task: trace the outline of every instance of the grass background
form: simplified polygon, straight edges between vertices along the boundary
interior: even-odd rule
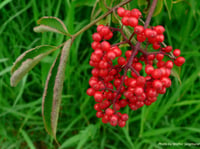
[[[71,149],[75,148],[80,149],[135,149],[147,148],[152,149],[156,148],[160,149],[165,148],[199,148],[196,146],[163,146],[158,143],[200,143],[200,71],[200,3],[194,0],[184,0],[180,2],[173,0],[173,5],[171,13],[164,7],[159,15],[153,18],[152,25],[163,24],[166,29],[166,42],[176,48],[180,48],[183,56],[186,58],[186,64],[176,71],[176,75],[180,76],[181,84],[178,77],[172,77],[173,83],[171,88],[167,90],[166,94],[159,97],[157,101],[149,107],[144,107],[136,111],[124,110],[131,116],[125,128],[113,127],[103,124],[97,119],[93,108],[94,102],[92,98],[86,95],[91,68],[88,63],[91,52],[90,44],[92,40],[91,35],[95,28],[95,26],[78,37],[72,47],[67,67],[60,115],[57,136],[58,140],[61,144],[61,148]],[[60,0],[56,1],[44,0],[4,0],[0,2],[0,149],[42,148],[46,149],[57,148],[51,137],[45,131],[41,115],[41,99],[45,81],[48,72],[56,53],[46,58],[25,77],[16,88],[10,87],[10,70],[13,63],[21,53],[37,45],[46,44],[58,45],[63,42],[64,38],[62,35],[48,33],[40,34],[34,33],[32,29],[36,25],[36,21],[43,16],[56,16],[62,19],[71,33],[75,33],[90,21],[90,16],[92,9],[93,0],[88,1],[80,0]],[[132,1],[131,7],[138,7],[137,1]],[[171,19],[169,17],[170,13]]]

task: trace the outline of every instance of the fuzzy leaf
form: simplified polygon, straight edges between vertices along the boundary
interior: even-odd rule
[[[59,54],[54,62],[51,67],[48,75],[47,78],[44,91],[43,95],[42,106],[42,115],[45,128],[48,133],[52,136],[53,136],[51,125],[51,115],[53,100],[53,87],[55,83],[56,76],[59,64],[60,54]]]
[[[18,57],[13,66],[11,70],[11,73],[12,75],[10,80],[11,86],[16,86],[21,79],[37,64],[38,64],[40,60],[57,49],[57,47],[48,45],[42,45],[44,46],[39,46],[35,48],[29,50],[25,52],[21,55]]]
[[[50,135],[54,137],[55,141],[56,139],[56,135],[57,125],[59,113],[60,106],[61,102],[61,98],[63,86],[64,79],[65,73],[66,63],[68,58],[69,52],[71,45],[72,41],[70,38],[65,44],[62,50],[61,55],[57,57],[57,58],[54,62],[49,72],[47,79],[43,96],[42,109],[42,114],[44,123],[46,130]]]
[[[34,30],[36,32],[54,32],[63,34],[69,36],[69,33],[65,25],[61,20],[56,17],[42,17],[42,18],[37,21],[39,22],[37,22],[40,26],[35,27]]]

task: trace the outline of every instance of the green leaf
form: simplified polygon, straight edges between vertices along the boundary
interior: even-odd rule
[[[142,5],[147,5],[148,4],[147,0],[138,0],[137,2],[139,7],[144,6]]]
[[[49,73],[47,77],[46,83],[43,95],[42,106],[42,114],[44,125],[46,130],[51,136],[53,135],[51,125],[51,115],[53,99],[53,88],[55,81],[58,68],[59,64],[60,54],[59,54],[54,62],[51,67]]]
[[[179,74],[180,74],[179,72],[180,72],[180,68],[177,69],[174,68],[171,71],[171,75],[174,76],[176,79],[178,79],[179,83],[182,84],[181,79]],[[179,69],[179,70],[178,69]],[[179,71],[179,72],[178,71]]]
[[[94,6],[95,2],[99,0],[75,0],[76,7],[77,6]]]
[[[63,34],[69,36],[70,36],[70,35],[65,25],[61,20],[56,17],[42,17],[42,18],[38,20],[38,22],[37,23],[41,26],[34,27],[34,31],[37,32],[53,32]]]
[[[172,7],[173,5],[172,0],[164,0],[164,3],[167,10],[168,11],[169,19],[171,19],[171,15]]]
[[[57,124],[58,120],[59,112],[61,101],[61,97],[62,93],[63,85],[64,80],[66,63],[68,58],[69,52],[71,45],[72,41],[70,38],[65,44],[62,50],[61,55],[58,56],[54,62],[49,72],[47,79],[43,96],[42,107],[42,114],[44,123],[46,130],[50,135],[54,137],[55,141],[56,140],[56,136]]]
[[[43,45],[29,50],[25,52],[21,55],[18,57],[13,66],[11,70],[11,73],[12,75],[10,80],[11,86],[16,86],[18,83],[25,75],[27,73],[36,65],[38,64],[40,60],[57,49],[57,47],[48,45]]]
[[[161,11],[163,7],[163,0],[158,0],[155,10],[153,16],[158,16],[156,15],[160,14]]]
[[[107,12],[107,8],[105,6],[103,2],[103,0],[100,0],[99,2],[99,6],[102,11],[102,12],[106,13]]]

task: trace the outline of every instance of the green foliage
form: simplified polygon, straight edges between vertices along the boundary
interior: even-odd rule
[[[43,45],[29,50],[25,52],[17,58],[17,59],[13,65],[12,69],[11,70],[12,75],[11,78],[11,86],[16,86],[21,79],[36,65],[41,61],[44,57],[53,52],[58,48],[56,47],[47,45]]]
[[[178,74],[182,83],[181,86],[177,78],[173,78],[173,84],[171,88],[167,90],[167,94],[159,97],[158,101],[153,104],[149,107],[144,107],[140,110],[136,111],[129,111],[130,119],[125,129],[115,128],[101,124],[95,116],[95,112],[93,108],[94,103],[92,98],[88,97],[85,92],[87,87],[91,69],[89,65],[89,56],[92,51],[90,47],[91,39],[91,34],[95,28],[90,29],[76,38],[71,48],[65,72],[65,82],[63,88],[63,92],[57,131],[57,140],[61,144],[61,148],[67,148],[102,149],[106,148],[111,149],[117,148],[121,149],[128,148],[134,148],[138,149],[145,148],[166,148],[157,143],[164,142],[170,143],[179,142],[184,143],[189,142],[200,143],[199,135],[200,121],[199,115],[200,105],[199,101],[200,97],[199,91],[200,85],[200,70],[199,66],[200,52],[198,36],[200,36],[200,13],[198,1],[191,0],[185,1],[174,2],[170,12],[170,4],[166,1],[163,8],[159,14],[153,18],[152,24],[163,24],[166,28],[166,42],[176,48],[181,48],[182,53],[186,58],[186,62]],[[61,18],[68,27],[70,32],[75,32],[84,27],[86,23],[90,21],[90,14],[95,1],[81,1],[77,0],[72,2],[59,0],[57,1],[22,0],[11,1],[7,0],[0,2],[1,25],[0,30],[0,93],[0,145],[2,149],[15,148],[57,148],[52,138],[45,131],[41,114],[42,93],[47,74],[52,63],[57,56],[59,51],[57,50],[52,54],[44,57],[37,66],[30,71],[22,80],[16,88],[10,87],[10,76],[9,72],[13,63],[20,54],[38,45],[60,45],[64,40],[64,35],[45,33],[41,35],[34,33],[32,29],[36,25],[35,23],[41,16],[53,16]],[[188,148],[188,146],[178,146],[179,149]],[[58,71],[52,71],[55,77]],[[169,20],[169,11],[171,14],[171,20]],[[131,5],[132,9],[138,5]],[[70,11],[75,13],[65,13]],[[166,3],[168,7],[166,10]]]
[[[59,19],[55,17],[42,17],[42,18],[37,21],[37,22],[40,26],[35,27],[34,30],[36,32],[53,32],[60,33],[65,35],[69,35],[68,31],[64,23]]]
[[[43,95],[42,108],[43,122],[44,120],[45,127],[48,133],[56,139],[57,121],[58,123],[59,112],[61,101],[62,92],[64,79],[65,73],[66,64],[69,54],[70,49],[72,42],[72,40],[70,39],[64,44],[60,57],[59,54],[52,66],[48,75],[45,87],[45,90]]]

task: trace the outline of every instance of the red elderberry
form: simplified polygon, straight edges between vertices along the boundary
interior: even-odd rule
[[[163,42],[165,38],[163,34],[165,32],[165,28],[161,25],[153,26],[148,28],[142,25],[139,25],[139,18],[143,16],[138,9],[126,10],[120,6],[117,11],[118,14],[121,19],[121,23],[125,26],[129,26],[130,30],[132,27],[132,35],[128,37],[123,32],[123,28],[113,28],[108,26],[100,25],[97,26],[97,32],[92,35],[93,41],[91,45],[93,52],[91,55],[89,63],[93,68],[91,72],[92,76],[89,81],[90,86],[87,90],[87,94],[94,97],[95,103],[94,108],[96,111],[96,116],[101,119],[103,123],[109,123],[114,126],[124,127],[129,118],[128,114],[118,112],[122,109],[128,106],[132,110],[137,110],[145,105],[149,106],[156,101],[159,94],[166,94],[166,88],[168,88],[173,84],[170,78],[171,70],[174,65],[179,66],[183,65],[185,62],[185,58],[179,55],[182,54],[178,48],[173,51],[173,46],[164,46]],[[124,42],[116,43],[112,43],[109,41],[113,36],[114,30],[122,34]],[[124,43],[129,44],[129,50],[120,49],[119,45],[124,44]],[[135,45],[130,38],[134,38],[138,41]],[[155,50],[157,51],[150,51]]]

